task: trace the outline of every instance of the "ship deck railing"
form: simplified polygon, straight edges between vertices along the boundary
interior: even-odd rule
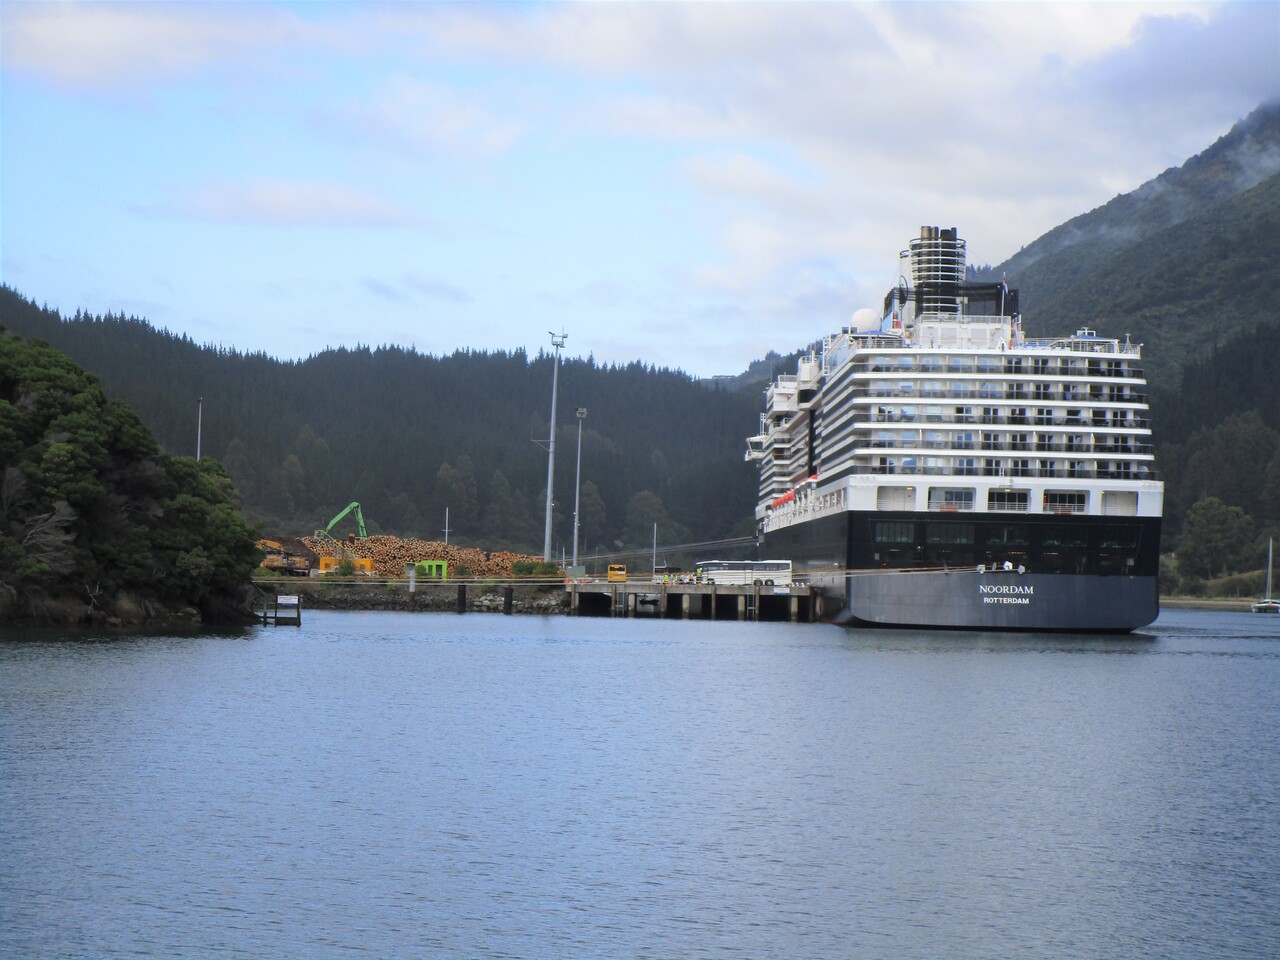
[[[1154,456],[1154,445],[1135,443],[1128,444],[1048,443],[1028,443],[1013,441],[968,441],[926,440],[920,441],[875,439],[867,443],[855,445],[855,452],[870,450],[878,452],[886,450],[905,451],[919,450],[928,452],[953,450],[967,452],[1010,452],[1030,454],[1061,454],[1066,453],[1084,456],[1100,455],[1130,457],[1135,456]]]
[[[1058,468],[1043,469],[1036,467],[993,474],[977,468],[967,471],[961,468],[891,465],[877,464],[854,470],[854,475],[865,474],[888,476],[925,476],[1014,480],[1021,479],[1093,479],[1111,481],[1153,481],[1163,479],[1156,469],[1135,470],[1128,473],[1084,468],[1069,470]]]
[[[1008,386],[988,387],[976,386],[972,389],[929,389],[914,381],[898,383],[891,381],[873,381],[866,384],[857,384],[850,389],[849,396],[855,399],[867,398],[880,400],[945,401],[974,402],[988,400],[996,401],[1003,400],[1027,404],[1046,402],[1076,403],[1082,405],[1147,405],[1148,393],[1130,390],[1112,395],[1096,391],[1064,391],[1047,390],[1037,391]]]
[[[857,417],[858,423],[894,423],[984,425],[1004,425],[1028,427],[1076,427],[1096,430],[1109,428],[1135,430],[1150,430],[1150,420],[1143,418],[1127,418],[1123,420],[1108,420],[1079,417],[1042,417],[1038,415],[1013,415],[918,413],[898,410],[893,413],[875,411]]]
[[[1135,367],[1123,369],[1079,368],[1055,363],[1032,369],[1005,361],[989,366],[981,364],[951,362],[934,364],[928,362],[936,357],[896,357],[893,363],[880,363],[870,360],[857,365],[857,373],[893,376],[984,376],[993,378],[1022,377],[1036,379],[1069,377],[1099,379],[1119,379],[1145,381],[1145,369]]]

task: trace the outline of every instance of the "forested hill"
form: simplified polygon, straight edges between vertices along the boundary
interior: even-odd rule
[[[1166,479],[1166,515],[1175,521],[1175,530],[1195,502],[1211,497],[1242,510],[1253,521],[1257,537],[1280,534],[1280,378],[1276,374],[1276,356],[1280,346],[1280,317],[1275,317],[1208,350],[1199,360],[1187,365],[1179,388],[1157,387],[1152,389],[1152,403],[1157,419],[1157,459]],[[1265,538],[1253,544],[1256,551],[1265,550]]]
[[[296,363],[199,345],[132,317],[65,317],[27,302],[17,291],[0,287],[0,323],[15,333],[44,339],[98,376],[106,393],[134,409],[169,453],[195,453],[198,399],[203,397],[202,455],[220,460],[236,483],[247,515],[273,533],[311,533],[352,500],[359,501],[371,531],[440,538],[448,507],[451,541],[542,552],[547,461],[544,443],[548,437],[553,358],[516,352],[460,352],[440,359],[397,348],[328,350]],[[743,461],[744,438],[757,430],[759,392],[715,389],[683,374],[634,363],[621,368],[566,358],[559,373],[554,543],[571,549],[579,406],[589,411],[583,424],[580,551],[651,544],[654,522],[665,545],[752,532],[756,473]]]
[[[1126,336],[1144,344],[1144,364],[1152,382],[1176,382],[1183,364],[1198,359],[1207,347],[1249,329],[1274,312],[1280,286],[1280,103],[1261,106],[1205,151],[1138,188],[1052,230],[985,275],[998,279],[1003,275],[1019,290],[1027,332],[1043,335],[1067,332],[1088,324],[1108,336]]]
[[[195,614],[208,622],[247,619],[243,589],[260,556],[253,534],[238,512],[233,485],[218,463],[163,455],[138,416],[119,400],[107,399],[97,381],[48,344],[0,332],[0,624],[14,620],[131,623]]]

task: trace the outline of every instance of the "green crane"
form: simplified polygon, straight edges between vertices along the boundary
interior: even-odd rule
[[[315,537],[329,537],[332,529],[345,517],[354,510],[359,538],[367,537],[367,531],[359,502],[353,501],[333,518],[324,529],[316,531]]]

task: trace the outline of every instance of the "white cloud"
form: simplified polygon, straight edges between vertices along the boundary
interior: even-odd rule
[[[506,152],[518,138],[522,124],[511,119],[496,116],[478,102],[443,84],[399,75],[382,82],[372,96],[364,101],[351,97],[335,111],[338,122],[364,137],[372,139],[396,151],[419,157],[442,154],[455,158],[484,157]]]
[[[399,227],[416,225],[421,221],[409,211],[388,200],[336,184],[266,180],[238,183],[214,181],[192,187],[175,199],[143,212],[224,223],[236,223],[278,226],[372,227]]]
[[[285,10],[262,4],[5,2],[3,6],[3,55],[5,69],[30,74],[69,88],[111,88],[135,86],[158,77],[186,74],[206,67],[243,61],[268,49],[316,42],[323,35],[335,40],[337,35],[301,20]]]
[[[100,4],[3,4],[3,70],[78,92],[183,81],[218,123],[243,111],[284,134],[266,145],[244,123],[221,156],[177,176],[211,179],[148,212],[225,223],[381,227],[417,224],[413,209],[441,210],[452,222],[447,242],[458,262],[485,263],[477,223],[556,239],[502,263],[503,287],[530,301],[546,288],[573,302],[675,315],[675,323],[752,339],[793,319],[828,327],[878,296],[891,277],[896,252],[922,223],[959,227],[975,261],[997,262],[1048,229],[1137,185],[1204,148],[1262,100],[1280,94],[1280,5],[1273,3],[680,3]],[[411,259],[447,272],[451,258],[429,260],[427,249],[380,274],[364,266],[344,282],[390,304],[467,303],[468,292],[444,278],[406,275]],[[611,280],[599,223],[582,211],[592,200],[642,190],[662,212],[606,224],[642,254]],[[297,116],[318,117],[340,133],[317,145],[298,133]],[[480,178],[452,176],[459,165],[490,158],[480,194],[467,194]],[[254,170],[306,171],[318,180],[298,183],[255,177]],[[444,181],[423,170],[438,158],[459,162]],[[377,183],[372,194],[339,183]],[[497,299],[477,275],[467,283]],[[662,236],[664,218],[683,234]]]

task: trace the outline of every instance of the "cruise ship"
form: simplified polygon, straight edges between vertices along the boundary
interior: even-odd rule
[[[1163,487],[1155,471],[1141,346],[1084,328],[1050,339],[1023,333],[1017,291],[1001,283],[966,283],[966,245],[953,228],[924,227],[900,256],[897,284],[887,293],[878,321],[832,333],[768,388],[758,434],[749,438],[746,457],[759,465],[758,535],[760,558],[792,560],[793,574],[819,588],[821,617],[852,625],[1027,631],[1126,632],[1152,622],[1158,614],[1158,573]]]

